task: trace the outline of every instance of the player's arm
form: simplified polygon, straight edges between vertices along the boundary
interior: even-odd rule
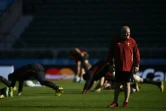
[[[93,76],[92,72],[89,72],[87,78],[86,77],[86,82],[83,89],[82,94],[84,94],[88,93],[88,92],[92,86],[94,82],[93,77]]]
[[[23,82],[25,81],[19,81],[18,94],[20,96],[22,92],[23,88]]]
[[[83,52],[82,54],[79,48],[75,48],[73,51],[81,58],[83,58]]]
[[[82,92],[82,94],[84,94],[88,93],[92,86],[93,86],[94,82],[94,80],[90,80],[92,81],[86,81],[84,88]]]
[[[7,79],[2,76],[0,76],[0,82],[1,82],[8,86],[9,88],[11,85],[11,84]]]
[[[16,80],[12,80],[11,83],[11,87],[15,88],[14,87],[16,83]]]
[[[81,55],[81,52],[79,48],[75,48],[75,51]]]
[[[135,72],[135,73],[139,71],[140,59],[140,53],[137,45],[135,41],[135,44],[133,48],[133,64],[134,62],[133,67],[133,72]]]

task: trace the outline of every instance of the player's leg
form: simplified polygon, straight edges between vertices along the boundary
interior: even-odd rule
[[[4,77],[0,76],[0,82],[4,83],[6,86],[11,87],[11,83],[6,79]]]
[[[105,77],[102,77],[99,81],[95,88],[94,87],[94,92],[100,92],[102,87],[104,86]]]
[[[133,74],[133,77],[136,82],[136,88],[138,92],[139,90],[138,82],[139,83],[144,83],[157,85],[160,89],[161,92],[164,92],[164,85],[163,81],[154,81],[150,79],[144,79],[135,74]]]
[[[158,85],[159,89],[160,87],[160,92],[164,92],[164,81],[161,81]]]
[[[116,80],[115,78],[115,85],[114,89],[115,87],[114,92],[114,99],[112,103],[107,106],[107,107],[111,108],[118,107],[118,98],[120,93],[120,89],[121,83],[125,76],[123,75],[125,74],[120,73],[116,73],[115,76]]]
[[[104,89],[109,90],[115,89],[114,88],[115,81],[113,80],[105,80],[104,85]]]
[[[10,96],[9,95],[9,87],[5,87],[1,89],[0,88],[0,92],[6,97]]]
[[[123,86],[125,99],[124,102],[124,103],[128,103],[129,98],[130,94],[130,82],[124,82]],[[124,107],[126,107],[125,105]]]
[[[74,79],[73,77],[73,82],[79,82],[80,80],[79,73],[80,75],[81,69],[81,61],[77,61],[76,64],[76,71]]]
[[[24,81],[23,80],[21,81],[19,81],[18,92],[18,96],[21,96],[23,89],[24,85],[23,87]]]
[[[83,76],[84,73],[85,75],[85,70],[81,65],[81,70],[79,75],[80,81],[79,79],[79,83],[82,83],[84,81]]]
[[[3,87],[5,88],[1,88],[0,91],[0,99],[4,99],[2,98],[7,97],[9,96],[9,87]]]
[[[164,92],[164,85],[163,81],[154,81],[150,79],[143,79],[143,83],[152,84],[157,85],[160,90],[160,92]]]
[[[104,86],[106,83],[105,77],[102,77],[99,82],[95,89],[95,92],[100,92],[102,87],[104,87]]]
[[[131,91],[129,92],[133,93],[138,92],[136,87],[136,83],[134,82],[130,84],[130,87]],[[138,85],[139,89],[141,88],[139,87]]]
[[[3,89],[0,89],[0,99],[4,99],[5,95],[3,92]]]
[[[0,94],[0,99],[4,99],[4,95],[2,94]]]
[[[1,76],[0,77],[0,82],[4,83],[5,85],[9,87],[9,96],[12,97],[13,97],[13,90],[14,90],[11,86],[11,82],[10,82],[5,78]]]
[[[44,85],[53,89],[56,91],[56,96],[60,96],[61,94],[62,92],[63,94],[63,88],[58,86],[54,83],[50,81],[48,81],[45,79],[45,75],[44,72],[39,72],[35,74],[36,76],[35,75],[36,80],[38,80],[42,86],[43,85]]]
[[[83,76],[84,80],[86,81],[83,88],[82,94],[84,94],[88,93],[90,89],[91,89],[94,84],[95,80],[93,79],[93,75],[94,75],[92,71],[87,71]]]
[[[139,83],[143,83],[143,78],[142,78],[135,74],[133,74],[133,79],[135,83],[134,84],[137,92],[139,92],[140,88],[139,87]]]
[[[82,60],[81,63],[80,68],[81,66],[80,70],[79,77],[80,78],[79,83],[82,83],[84,81],[83,76],[84,73],[85,75],[85,72],[89,70],[91,67],[91,65],[87,59],[86,58]]]
[[[117,81],[115,83],[114,95],[114,99],[112,103],[107,106],[107,107],[111,108],[118,107],[118,99],[120,91],[120,88],[121,82]]]
[[[130,72],[122,72],[124,82],[123,82],[124,96],[125,97],[123,105],[124,108],[128,107],[128,103],[130,95],[130,90],[131,92],[130,87],[130,83],[132,75],[132,73]]]

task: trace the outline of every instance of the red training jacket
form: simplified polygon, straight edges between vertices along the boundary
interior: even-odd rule
[[[129,39],[125,40],[124,40],[120,38],[114,38],[111,42],[111,43],[108,54],[107,60],[111,65],[115,64],[115,71],[118,72],[124,71],[131,72],[132,70],[132,66],[134,65],[138,65],[139,67],[140,63],[140,54],[136,41],[132,38],[130,37]]]

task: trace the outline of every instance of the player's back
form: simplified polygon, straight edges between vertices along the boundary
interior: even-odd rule
[[[103,64],[106,64],[106,59],[102,59],[100,60],[93,65],[90,69],[90,70],[94,70],[97,66],[99,68],[105,65]]]
[[[27,67],[26,65],[27,69],[33,70],[37,72],[44,72],[44,68],[41,64],[35,63],[31,64],[28,64]]]

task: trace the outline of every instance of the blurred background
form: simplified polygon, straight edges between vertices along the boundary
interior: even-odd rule
[[[6,65],[13,66],[16,68],[24,64],[37,62],[48,66],[73,66],[74,62],[69,59],[69,51],[73,48],[77,47],[86,50],[90,56],[90,63],[93,64],[98,60],[107,56],[108,49],[112,38],[120,35],[120,28],[124,25],[131,27],[131,35],[137,42],[141,55],[141,65],[139,75],[147,75],[146,70],[150,68],[150,72],[155,76],[162,76],[161,80],[166,80],[166,32],[165,34],[166,26],[166,14],[165,5],[163,0],[0,0],[0,65]],[[74,70],[74,66],[70,69]]]

